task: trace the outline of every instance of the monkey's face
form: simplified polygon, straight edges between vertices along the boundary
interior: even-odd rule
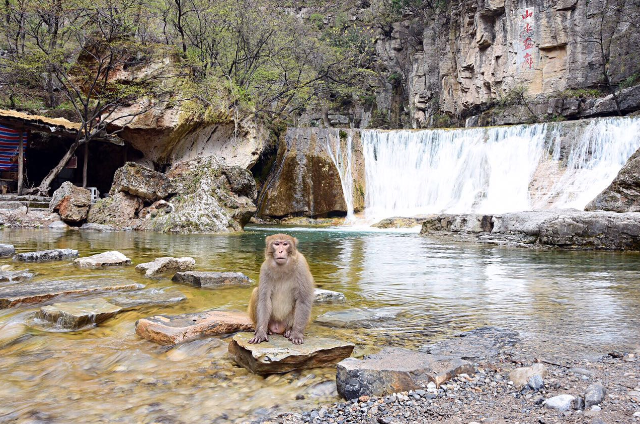
[[[287,264],[289,260],[295,253],[297,240],[290,236],[278,234],[267,238],[267,256],[271,256],[277,265],[281,266]]]

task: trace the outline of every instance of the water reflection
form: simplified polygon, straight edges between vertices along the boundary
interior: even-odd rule
[[[311,323],[308,333],[336,337],[356,342],[358,356],[388,345],[416,347],[459,331],[488,324],[518,330],[527,338],[549,342],[544,349],[607,349],[610,345],[627,346],[640,342],[640,287],[638,254],[625,253],[555,252],[460,244],[444,244],[409,233],[285,230],[298,238],[319,287],[346,293],[348,304],[315,306],[314,315],[355,307],[399,307],[403,312],[393,321],[381,322],[365,332],[357,329],[334,329]],[[14,270],[28,269],[36,274],[34,281],[111,278],[134,281],[158,291],[169,287],[184,294],[188,299],[178,305],[129,311],[89,331],[54,332],[29,325],[38,306],[0,310],[0,419],[23,421],[44,419],[53,422],[152,421],[174,422],[242,420],[279,404],[282,410],[334,399],[335,393],[326,389],[336,373],[330,368],[262,378],[234,365],[226,356],[226,342],[213,339],[171,349],[138,339],[133,330],[136,319],[158,313],[177,314],[216,308],[244,310],[251,288],[215,290],[202,290],[172,284],[169,279],[147,280],[130,267],[96,271],[75,269],[68,261],[29,265],[1,259],[0,265],[11,265]],[[115,233],[8,230],[0,231],[0,242],[14,244],[19,252],[56,248],[77,248],[83,256],[114,249],[123,252],[137,264],[161,256],[194,256],[199,270],[240,271],[256,281],[263,257],[264,237],[274,230],[255,227],[240,235],[166,235],[150,233]],[[296,395],[304,395],[306,400],[295,400]]]

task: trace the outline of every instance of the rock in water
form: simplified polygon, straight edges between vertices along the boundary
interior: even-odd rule
[[[67,249],[54,249],[50,250],[22,253],[15,255],[13,259],[17,261],[28,262],[40,262],[57,261],[75,258],[78,257],[79,254],[77,250]]]
[[[34,274],[27,271],[26,269],[22,271],[0,271],[0,282],[14,282],[25,281],[29,280],[33,278]]]
[[[141,337],[153,342],[164,345],[171,345],[206,337],[232,333],[239,331],[253,331],[253,324],[246,313],[214,310],[199,313],[174,316],[168,316],[160,315],[138,320],[136,324],[136,333]]]
[[[315,293],[314,303],[318,304],[325,303],[342,303],[346,302],[346,298],[344,294],[336,291],[327,290],[316,288]]]
[[[151,202],[163,199],[176,191],[170,180],[165,174],[155,171],[137,163],[127,162],[124,166],[116,170],[110,192],[113,195],[119,192],[124,192]]]
[[[114,291],[124,291],[142,289],[144,285],[129,281],[121,281],[109,279],[92,279],[88,281],[78,280],[44,281],[16,284],[4,287],[0,287],[0,309],[12,307],[21,304],[30,304],[41,303],[61,295],[83,295]]]
[[[109,302],[121,307],[125,310],[129,310],[146,307],[155,306],[163,306],[174,305],[183,301],[186,300],[186,296],[179,291],[175,290],[154,289],[127,292],[109,299]]]
[[[104,268],[110,266],[118,266],[129,265],[131,264],[131,260],[123,254],[117,251],[110,251],[87,257],[79,258],[74,260],[74,265],[80,268],[86,268],[93,269]]]
[[[343,328],[371,328],[383,322],[395,319],[403,310],[397,307],[385,307],[374,309],[365,308],[361,309],[357,308],[340,311],[331,311],[317,317],[315,321],[319,323],[327,326]]]
[[[378,396],[410,390],[424,389],[430,382],[434,382],[437,386],[460,374],[473,374],[476,370],[471,363],[458,357],[433,355],[399,348],[386,348],[379,353],[362,360],[350,358],[338,363],[336,381],[338,393],[346,399],[354,399],[364,395],[371,396]]]
[[[176,273],[172,279],[173,282],[190,285],[190,286],[208,289],[214,289],[218,288],[239,286],[241,287],[250,285],[251,281],[248,277],[241,273],[235,272],[210,272],[189,271]]]
[[[7,244],[0,244],[0,258],[4,258],[13,256],[15,252],[15,248],[13,245]]]
[[[84,188],[74,186],[71,182],[67,181],[61,185],[59,189],[55,191],[49,205],[49,210],[52,212],[57,211],[64,222],[77,223],[84,221],[87,217],[91,203],[91,195],[89,190]]]
[[[253,337],[253,333],[239,333],[234,336],[229,344],[229,352],[235,362],[256,374],[267,374],[284,373],[296,370],[325,367],[332,365],[350,356],[355,346],[355,344],[326,338],[310,337],[305,338],[304,343],[300,345],[295,345],[287,339],[280,335],[271,335],[268,342],[257,344],[250,344],[249,340]]]
[[[90,325],[97,325],[113,317],[123,309],[112,304],[101,298],[96,299],[82,300],[75,302],[54,303],[53,305],[44,306],[36,315],[39,318],[54,323],[63,328],[72,329],[78,329]]]
[[[175,258],[173,257],[163,257],[155,259],[153,262],[144,263],[137,265],[135,269],[140,273],[144,273],[146,277],[152,278],[166,273],[180,271],[187,271],[192,270],[195,266],[195,260],[190,257]]]

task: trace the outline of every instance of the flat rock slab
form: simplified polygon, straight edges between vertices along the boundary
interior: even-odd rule
[[[13,245],[7,244],[0,244],[0,258],[4,258],[13,256],[15,253],[15,248]]]
[[[176,273],[172,279],[173,282],[190,285],[194,287],[209,289],[224,288],[222,287],[250,286],[251,280],[244,274],[237,272],[212,272],[189,271]]]
[[[121,294],[117,296],[110,298],[109,302],[121,307],[125,310],[129,310],[138,308],[154,306],[167,306],[174,305],[186,300],[186,296],[178,290],[171,290],[157,289],[149,289],[127,292]]]
[[[398,348],[388,348],[365,359],[348,358],[338,363],[336,381],[338,393],[346,399],[350,400],[364,395],[373,396],[380,396],[393,393],[425,388],[429,382],[434,382],[437,386],[460,374],[475,374],[475,368],[471,363],[458,357],[435,355]]]
[[[79,258],[74,260],[74,265],[80,268],[96,269],[109,267],[110,266],[122,266],[131,264],[131,260],[123,254],[117,251],[109,251],[103,253],[94,255],[87,257]]]
[[[315,293],[314,303],[318,304],[325,303],[342,303],[346,302],[346,298],[344,294],[336,291],[327,290],[316,288]]]
[[[304,339],[304,343],[300,345],[295,345],[287,339],[279,335],[273,335],[269,337],[269,341],[258,344],[250,344],[249,340],[253,337],[253,333],[239,333],[234,336],[229,344],[229,353],[235,362],[256,374],[268,374],[283,373],[298,370],[331,366],[350,356],[355,346],[355,344],[327,338],[310,337]]]
[[[317,317],[315,321],[323,325],[341,328],[370,328],[376,326],[382,322],[394,319],[402,312],[402,309],[397,307],[386,307],[377,309],[361,308],[357,308],[340,311],[331,311]]]
[[[177,258],[171,257],[162,257],[156,259],[152,262],[138,264],[135,269],[139,272],[150,278],[159,276],[166,273],[182,271],[181,272],[193,270],[195,266],[195,259],[188,257]]]
[[[97,325],[113,317],[118,313],[122,311],[122,308],[113,304],[102,298],[96,298],[72,302],[55,303],[52,305],[44,306],[36,315],[37,318],[54,323],[59,327],[69,329],[78,329],[90,325]]]
[[[0,271],[0,282],[20,282],[29,280],[33,278],[34,274],[29,272],[26,269],[21,271]]]
[[[103,292],[136,290],[144,288],[144,285],[130,281],[117,280],[111,279],[93,279],[91,280],[67,280],[30,282],[17,285],[12,285],[5,287],[0,287],[0,309],[8,308],[21,304],[30,304],[41,303],[53,298],[64,295],[81,295],[98,293]]]
[[[13,258],[15,261],[30,262],[40,262],[57,261],[75,258],[79,256],[78,250],[68,249],[51,249],[53,250],[48,250],[16,254]]]
[[[240,331],[253,331],[253,324],[247,314],[242,312],[222,311],[213,310],[199,313],[170,316],[159,315],[148,318],[141,319],[136,322],[136,333],[141,337],[153,342],[164,345],[171,345],[206,337],[232,333]]]

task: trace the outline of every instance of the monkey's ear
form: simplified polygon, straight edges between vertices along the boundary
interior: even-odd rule
[[[298,245],[298,239],[294,237],[293,238],[294,247],[297,249]]]

